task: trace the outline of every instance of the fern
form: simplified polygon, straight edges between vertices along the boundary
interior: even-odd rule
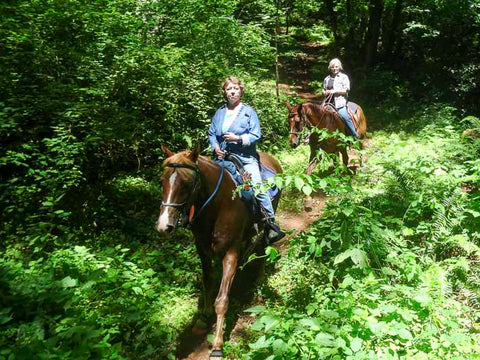
[[[463,194],[462,194],[460,189],[456,188],[446,197],[445,197],[441,204],[437,204],[433,217],[432,235],[432,239],[435,243],[441,238],[452,234],[455,228],[460,225],[464,215],[465,207]]]
[[[421,283],[420,287],[430,296],[435,299],[441,302],[446,299],[452,295],[452,285],[449,279],[449,271],[441,266],[437,263],[434,263],[425,271],[421,278]]]
[[[385,170],[389,172],[393,175],[394,184],[397,189],[401,190],[402,193],[400,197],[404,199],[408,199],[411,198],[413,193],[415,192],[416,188],[415,183],[418,187],[418,178],[413,176],[412,172],[407,169],[401,169],[395,165],[391,164],[387,164],[389,165],[385,165]]]

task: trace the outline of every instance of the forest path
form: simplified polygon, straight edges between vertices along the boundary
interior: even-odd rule
[[[315,79],[312,72],[314,65],[319,61],[318,57],[322,48],[321,44],[313,42],[299,42],[295,57],[281,57],[280,70],[280,79],[279,88],[285,91],[290,95],[294,95],[298,98],[307,101],[320,102],[323,98],[323,96],[316,94],[311,86],[311,80],[321,81],[323,79]],[[316,192],[304,200],[303,208],[299,211],[280,209],[277,213],[278,221],[282,229],[287,231],[288,235],[274,246],[280,251],[278,252],[282,253],[288,250],[288,241],[295,237],[301,232],[305,230],[315,221],[320,217],[328,199],[326,195],[322,192]],[[229,340],[235,342],[244,337],[245,331],[256,319],[241,311],[231,332]],[[207,338],[200,340],[187,355],[178,358],[182,360],[209,360],[210,344]],[[257,298],[249,305],[253,306],[262,304],[262,299]],[[349,158],[355,158],[356,154],[349,150]],[[209,334],[214,334],[212,329]],[[192,346],[192,343],[186,345]]]
[[[317,78],[314,69],[320,59],[319,56],[323,48],[322,44],[314,42],[298,42],[298,49],[295,50],[295,56],[280,56],[280,79],[279,88],[285,90],[290,95],[294,95],[299,98],[308,101],[319,102],[323,100],[323,96],[315,92],[311,84],[312,81],[322,81],[324,78]]]

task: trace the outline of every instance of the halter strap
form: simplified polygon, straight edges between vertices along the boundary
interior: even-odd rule
[[[170,163],[165,165],[166,167],[177,168],[184,168],[192,170],[195,172],[195,186],[194,190],[195,192],[198,183],[197,180],[197,176],[199,171],[198,168],[192,165],[180,163]],[[179,208],[184,206],[188,203],[186,201],[181,203],[166,203],[162,200],[161,206],[168,206],[170,207]]]
[[[309,127],[313,127],[309,120],[308,119],[304,110],[302,104],[300,104],[296,114],[293,114],[293,116],[298,116],[304,124],[304,126]],[[289,134],[297,135],[301,133],[303,131],[291,131]],[[301,108],[301,113],[300,111]]]
[[[302,121],[304,122],[304,126],[306,126],[308,128],[312,128],[313,126],[306,114],[305,109],[304,111],[303,106],[301,106],[302,111],[301,116]]]
[[[200,209],[195,215],[192,219],[191,222],[192,223],[196,220],[202,211],[214,197],[216,194],[219,188],[222,181],[224,172],[225,165],[225,161],[226,160],[222,159],[221,169],[219,178],[217,182],[216,187],[210,196],[205,202]]]
[[[180,163],[170,163],[165,165],[166,167],[179,168],[187,168],[192,170],[198,173],[198,167],[192,165]]]
[[[191,223],[195,222],[199,215],[215,196],[218,191],[223,178],[224,170],[225,166],[225,162],[226,161],[222,160],[220,175],[217,182],[216,187],[210,196],[192,218],[190,222]],[[196,190],[198,182],[196,180],[199,173],[198,167],[187,164],[179,163],[170,163],[165,165],[166,167],[179,168],[186,168],[195,171],[195,184],[194,193]],[[180,203],[166,203],[162,201],[162,206],[168,206],[176,208],[183,207],[187,205],[187,201]]]

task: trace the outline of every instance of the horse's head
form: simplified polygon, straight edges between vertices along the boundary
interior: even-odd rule
[[[172,233],[177,226],[184,226],[189,222],[192,213],[192,207],[200,186],[200,177],[198,168],[196,163],[199,153],[199,146],[197,146],[191,151],[186,151],[175,154],[169,150],[166,146],[162,145],[162,149],[167,156],[163,164],[164,170],[161,178],[163,189],[163,195],[160,214],[155,227],[157,231],[168,234]]]
[[[303,119],[302,112],[302,104],[298,104],[293,106],[292,107],[287,100],[286,105],[289,111],[287,120],[289,124],[290,130],[289,140],[291,147],[295,148],[299,145],[300,141],[300,134],[302,131],[305,124]]]

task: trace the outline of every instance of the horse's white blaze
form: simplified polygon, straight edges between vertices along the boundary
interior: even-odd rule
[[[169,224],[170,214],[172,207],[165,206],[167,207],[162,207],[160,215],[157,224],[157,230],[159,231],[163,231],[167,229],[167,225]],[[178,173],[174,171],[170,177],[169,180],[169,191],[166,203],[170,203],[171,202],[172,194],[172,190],[176,180],[177,174]]]

